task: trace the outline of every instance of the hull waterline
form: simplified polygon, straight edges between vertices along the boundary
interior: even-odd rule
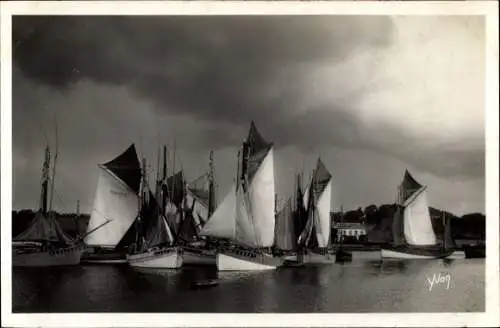
[[[182,251],[176,247],[171,248],[164,248],[155,250],[151,250],[144,252],[135,254],[127,255],[127,261],[129,265],[133,267],[152,268],[156,268],[160,269],[164,268],[169,269],[176,269],[181,267],[183,262]]]
[[[65,266],[77,265],[80,264],[81,257],[84,250],[85,249],[76,247],[74,248],[59,249],[54,251],[46,251],[23,253],[13,250],[12,255],[12,267],[42,267]]]
[[[272,270],[276,269],[283,264],[283,259],[274,257],[269,254],[261,253],[254,253],[250,251],[248,252],[223,252],[217,254],[216,261],[218,271],[257,271]]]
[[[401,247],[397,248],[381,248],[380,253],[381,258],[407,259],[438,259],[447,258],[453,254],[453,250],[446,251],[439,248],[432,248]]]
[[[82,256],[81,263],[84,264],[92,264],[98,265],[100,264],[105,265],[122,264],[126,264],[127,262],[126,254],[124,252],[110,251],[106,251],[104,252],[84,252]]]
[[[214,251],[207,251],[203,250],[203,251],[199,250],[195,251],[184,249],[182,254],[183,260],[183,265],[189,265],[198,266],[196,265],[205,266],[216,266],[216,261],[217,253]]]
[[[297,257],[297,262],[301,263],[305,265],[313,265],[318,264],[316,265],[325,264],[332,264],[336,262],[336,256],[337,255],[328,253],[324,254],[317,253],[310,251],[309,251],[304,254],[298,254]]]

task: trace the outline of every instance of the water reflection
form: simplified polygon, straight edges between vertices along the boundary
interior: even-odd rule
[[[415,311],[484,311],[484,261],[453,260],[425,261],[397,260],[369,260],[363,262],[291,268],[260,272],[220,272],[210,267],[193,267],[180,270],[167,270],[132,268],[125,266],[82,266],[70,268],[33,269],[13,270],[13,312],[190,312],[211,313],[215,312],[232,313],[270,312],[293,313],[318,312],[374,312]],[[426,279],[439,272],[452,275],[454,286],[448,290],[443,288],[430,292],[424,283]],[[198,289],[192,288],[193,282],[217,278],[219,284],[215,287]]]

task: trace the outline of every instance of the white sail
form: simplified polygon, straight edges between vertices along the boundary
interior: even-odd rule
[[[229,193],[225,197],[222,202],[217,208],[210,218],[201,230],[200,235],[205,236],[209,236],[213,237],[235,239],[236,209],[236,197],[235,186],[234,183]]]
[[[316,206],[315,217],[315,227],[318,244],[319,248],[327,247],[329,241],[331,229],[331,218],[330,214],[331,202],[331,179],[325,187],[317,202]]]
[[[274,162],[273,147],[268,152],[254,176],[249,189],[250,212],[254,227],[257,239],[258,247],[269,247],[273,246],[274,242],[275,216],[275,189],[274,166]]]
[[[308,188],[307,186],[303,195],[303,203],[304,207],[307,211],[308,208],[309,194],[309,185]]]
[[[425,185],[417,191],[403,204],[404,208],[404,232],[405,238],[408,244],[421,246],[426,245],[436,245],[436,237],[432,226],[427,199],[427,193]]]
[[[258,231],[251,213],[249,213],[250,207],[248,194],[245,194],[240,187],[236,193],[236,215],[235,236],[235,240],[238,244],[252,248],[256,248],[261,245],[260,241],[259,236],[257,236]]]
[[[136,218],[138,213],[138,197],[133,190],[104,167],[100,167],[100,171],[97,189],[90,220],[87,228],[87,232],[95,230],[85,237],[85,243],[90,246],[115,247],[120,241],[132,224]]]

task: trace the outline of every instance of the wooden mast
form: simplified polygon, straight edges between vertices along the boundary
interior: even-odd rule
[[[215,209],[214,202],[215,204],[215,196],[214,175],[213,154],[213,150],[211,150],[209,160],[210,158],[209,167],[209,189],[208,210],[208,214],[207,221],[213,213]]]
[[[57,121],[56,117],[54,117],[55,125],[55,151],[53,167],[52,173],[51,188],[50,195],[49,208],[49,212],[52,211],[53,207],[53,203],[54,185],[56,169],[56,165],[58,154],[58,134]]]
[[[48,183],[49,179],[50,159],[50,152],[49,147],[47,144],[45,151],[45,157],[42,172],[42,189],[40,202],[40,206],[41,210],[44,215],[47,215],[48,207]]]

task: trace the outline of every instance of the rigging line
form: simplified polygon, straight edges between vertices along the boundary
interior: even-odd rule
[[[91,203],[87,201],[84,199],[80,198],[81,203],[83,201],[84,204],[90,205],[91,209],[92,208],[91,212],[95,211],[95,212],[99,214],[108,220],[112,221],[113,219],[105,215],[99,211],[94,208],[93,203]],[[64,182],[65,181],[63,177],[61,176],[59,176],[59,180],[60,182]],[[55,191],[56,196],[59,194]],[[68,183],[67,186],[70,186]],[[70,187],[69,187],[70,189],[72,188]]]
[[[35,119],[36,123],[38,123],[38,125],[43,135],[47,145],[51,144],[49,143],[48,136],[44,128],[42,123],[41,122],[39,117],[35,111],[29,110],[33,112],[32,113],[30,116],[32,115]]]

